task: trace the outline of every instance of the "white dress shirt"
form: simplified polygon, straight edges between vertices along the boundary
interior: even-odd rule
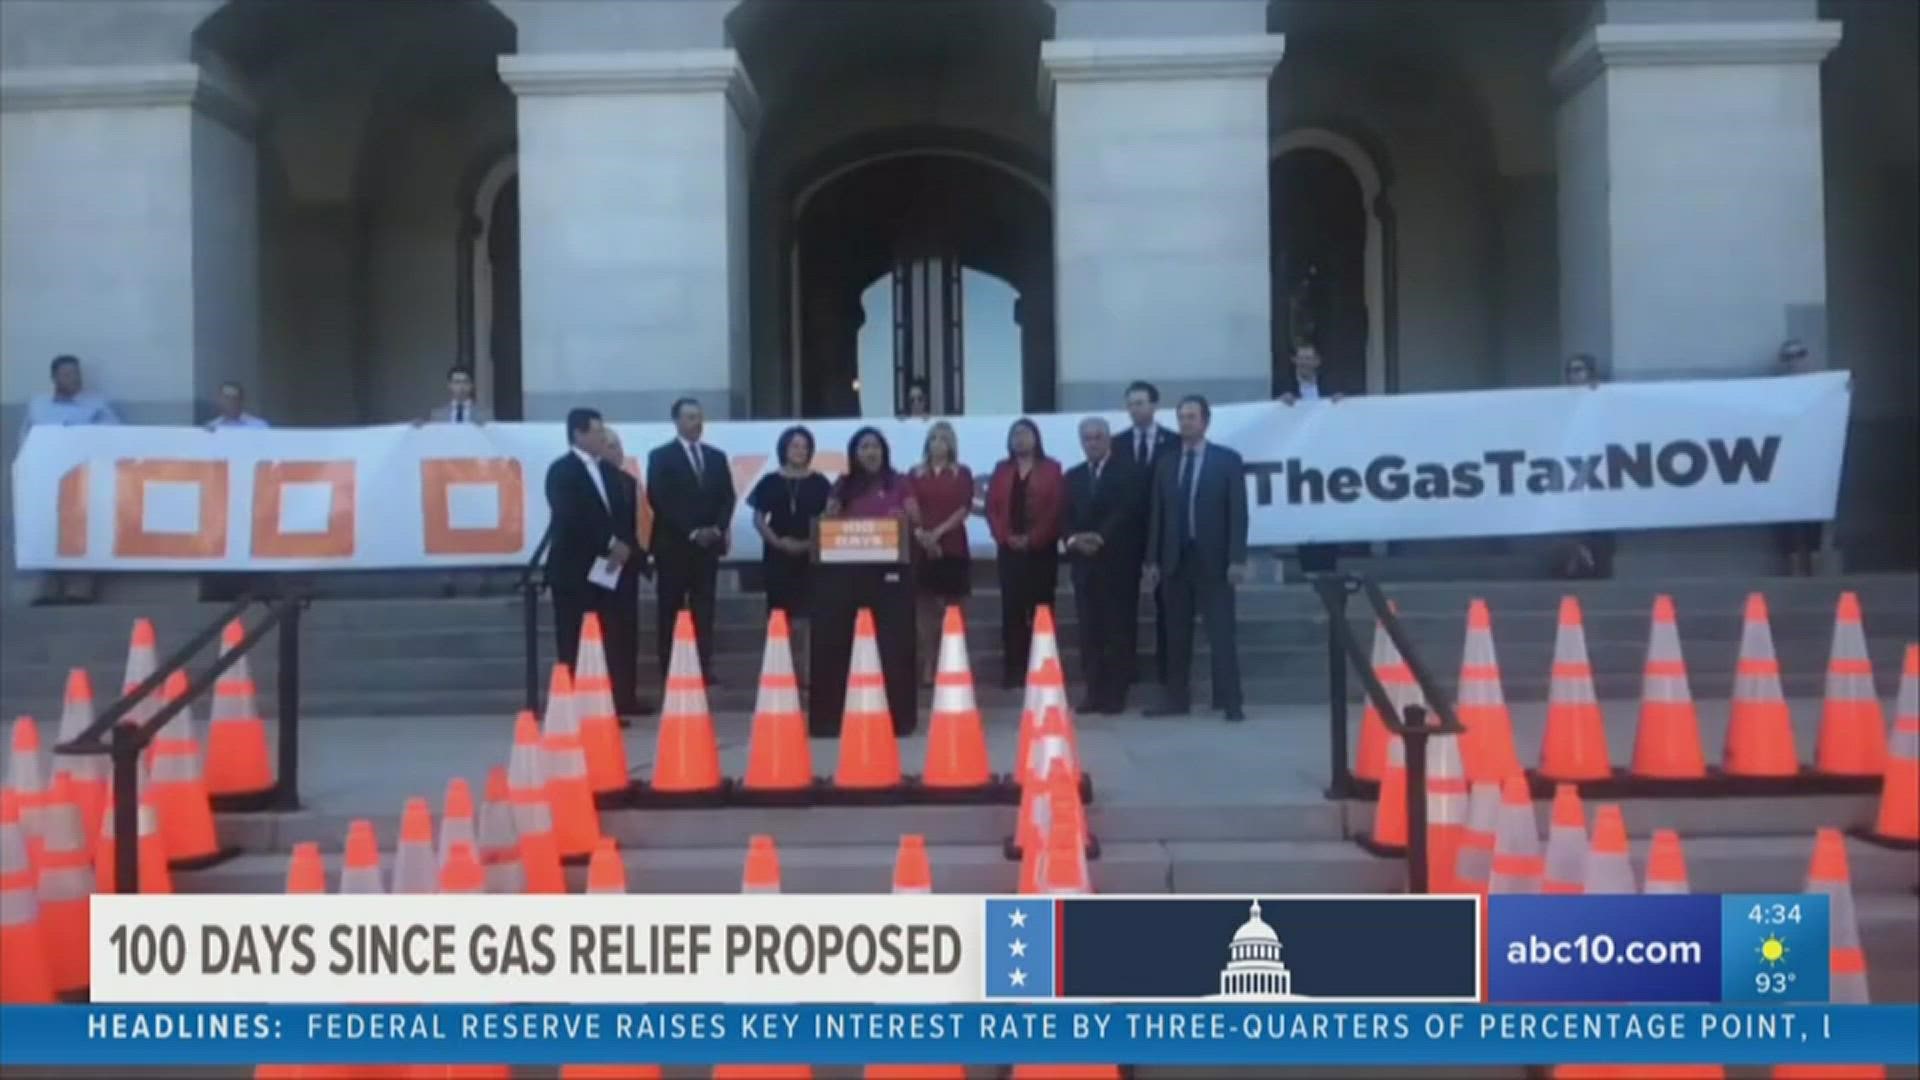
[[[1297,377],[1297,397],[1301,400],[1319,400],[1323,397],[1316,378],[1311,380]]]
[[[702,443],[679,439],[697,478],[703,478],[705,465]]]
[[[600,498],[605,506],[611,511],[611,505],[609,496],[605,486],[605,480],[600,471],[598,459],[587,452],[576,447],[572,451],[581,461],[585,467]]]

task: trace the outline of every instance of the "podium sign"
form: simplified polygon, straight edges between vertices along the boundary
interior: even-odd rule
[[[820,564],[845,565],[897,564],[907,561],[904,530],[900,519],[892,517],[819,519],[815,549],[816,559]]]

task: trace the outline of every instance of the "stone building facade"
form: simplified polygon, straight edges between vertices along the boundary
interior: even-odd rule
[[[257,411],[284,425],[406,420],[438,402],[448,365],[470,363],[499,415],[550,419],[586,399],[618,418],[656,418],[683,392],[735,417],[892,412],[910,376],[928,378],[940,409],[983,412],[1111,407],[1133,377],[1229,400],[1269,396],[1293,340],[1312,340],[1354,390],[1389,393],[1552,383],[1566,353],[1593,352],[1617,380],[1762,375],[1787,336],[1855,375],[1855,409],[1839,543],[1855,566],[1912,560],[1917,382],[1916,6],[1856,0],[583,0],[0,0],[0,435],[12,447],[25,400],[45,388],[48,358],[73,352],[132,422],[190,421],[225,378],[246,383]]]

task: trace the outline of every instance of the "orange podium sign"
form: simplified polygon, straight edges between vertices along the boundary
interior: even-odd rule
[[[905,534],[901,520],[893,517],[871,517],[867,518],[823,518],[818,520],[815,538],[815,559],[823,564],[892,564],[906,561]]]

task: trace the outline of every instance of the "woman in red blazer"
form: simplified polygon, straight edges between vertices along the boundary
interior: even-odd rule
[[[997,465],[988,485],[986,514],[996,546],[1002,608],[1004,685],[1010,688],[1021,686],[1027,671],[1035,608],[1053,602],[1057,582],[1059,538],[1064,507],[1064,485],[1061,465],[1046,455],[1038,428],[1030,419],[1022,418],[1011,424],[1008,437],[1008,457]]]

